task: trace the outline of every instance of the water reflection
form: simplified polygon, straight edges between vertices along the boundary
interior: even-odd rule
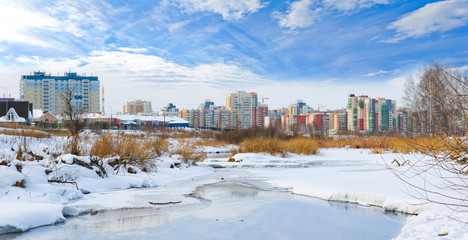
[[[200,187],[191,195],[198,200],[194,204],[166,206],[152,209],[144,209],[122,210],[71,218],[63,224],[35,229],[23,234],[0,235],[0,239],[48,239],[52,237],[58,239],[210,239],[386,239],[390,239],[398,234],[402,226],[405,216],[401,214],[385,214],[380,208],[368,208],[346,203],[322,201],[306,197],[294,195],[283,191],[266,191],[234,182],[224,182]]]

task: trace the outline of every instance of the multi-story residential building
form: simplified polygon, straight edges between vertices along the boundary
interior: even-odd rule
[[[244,91],[238,91],[234,93],[227,94],[226,99],[226,106],[228,110],[230,110],[234,118],[234,128],[243,129],[247,129],[252,128],[255,124],[255,110],[258,106],[258,98],[257,93],[253,92],[248,93]]]
[[[314,136],[315,135],[327,135],[329,134],[330,126],[330,118],[329,114],[323,113],[314,113],[310,114],[307,114],[307,122],[312,128]]]
[[[399,109],[397,110],[396,111],[396,117],[395,121],[393,121],[394,128],[398,133],[405,134],[407,131],[407,122],[408,114],[406,110],[404,109]]]
[[[333,113],[328,113],[329,117],[329,129],[331,133],[337,133],[340,131],[346,131],[347,129],[347,112],[331,112]]]
[[[200,111],[198,110],[184,110],[180,111],[180,118],[184,119],[188,121],[189,121],[189,126],[192,128],[199,128],[200,124]]]
[[[83,109],[83,112],[98,112],[100,109],[100,83],[97,76],[81,76],[76,74],[78,73],[69,72],[62,76],[54,76],[39,71],[29,75],[22,75],[20,82],[20,100],[32,102],[35,109],[41,109],[44,111],[48,111],[56,115],[63,115],[65,108],[64,101],[62,95],[68,90],[72,90],[74,95],[73,102],[74,105]]]
[[[137,115],[135,114],[142,115],[153,115],[152,106],[151,102],[149,101],[137,100],[133,100],[133,101],[125,103],[123,107],[123,114],[129,115]]]
[[[265,126],[265,118],[269,116],[268,105],[266,104],[258,104],[258,107],[255,108],[255,126],[257,127],[264,128]]]
[[[310,113],[311,113],[311,109],[305,102],[301,100],[297,100],[295,103],[290,105],[289,108],[289,114],[296,115],[306,115]]]
[[[396,121],[396,102],[397,101],[383,98],[370,98],[367,96],[360,96],[358,97],[351,93],[348,98],[347,114],[348,114],[348,131],[364,134],[371,133],[385,133],[396,131],[394,127],[394,121]]]
[[[163,107],[160,113],[161,116],[178,116],[179,114],[179,109],[173,103],[169,103],[167,106]]]
[[[289,133],[294,131],[305,132],[307,131],[307,115],[295,115],[287,114],[281,116],[281,120],[282,124],[284,130]]]
[[[230,111],[222,107],[216,110],[215,111],[214,120],[216,128],[219,129],[228,129],[232,128],[230,125],[231,113]]]

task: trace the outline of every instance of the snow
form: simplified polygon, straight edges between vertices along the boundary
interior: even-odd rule
[[[0,205],[0,211],[1,215],[0,220],[0,234],[11,232],[18,232],[25,231],[31,228],[52,224],[65,221],[65,219],[62,214],[63,206],[59,204],[24,203],[18,202],[2,202]]]
[[[440,234],[448,234],[443,239],[468,239],[468,230],[465,223],[468,218],[467,212],[454,211],[444,206],[429,203],[423,199],[417,197],[418,193],[397,177],[389,168],[390,167],[395,171],[404,172],[409,170],[408,166],[397,167],[392,161],[396,159],[400,163],[407,160],[412,164],[418,164],[425,156],[420,154],[400,154],[388,152],[383,154],[371,154],[371,150],[342,148],[340,149],[320,149],[319,155],[309,156],[290,154],[285,158],[261,153],[240,153],[232,157],[233,161],[226,158],[210,158],[205,160],[204,164],[208,166],[231,168],[243,168],[251,174],[275,187],[285,188],[296,194],[314,197],[330,201],[338,201],[354,203],[366,206],[378,206],[387,211],[394,211],[418,215],[409,218],[397,239],[431,239],[438,238]],[[423,186],[426,181],[437,182],[436,174],[428,174],[423,177],[410,179],[414,185]],[[449,193],[449,189],[434,188],[440,193]],[[447,199],[443,200],[447,203],[452,203]],[[450,172],[443,175],[450,176]]]
[[[341,148],[337,149],[321,149],[317,155],[288,154],[284,157],[258,153],[239,153],[231,158],[224,156],[237,146],[232,145],[221,147],[200,147],[210,157],[196,166],[181,165],[176,156],[163,156],[157,159],[158,163],[154,172],[145,173],[135,168],[136,174],[130,174],[127,168],[121,167],[116,172],[108,163],[109,159],[103,160],[103,166],[107,173],[106,177],[99,176],[100,169],[92,164],[92,159],[88,156],[78,156],[60,153],[60,147],[67,139],[56,137],[45,139],[0,135],[0,163],[5,159],[10,159],[0,166],[0,233],[22,231],[67,220],[64,216],[75,216],[86,213],[132,208],[146,208],[151,207],[148,202],[182,201],[182,205],[191,204],[195,200],[186,196],[201,184],[207,184],[221,181],[219,175],[213,174],[213,167],[234,168],[240,169],[244,173],[274,187],[285,188],[296,194],[328,200],[354,203],[366,206],[376,206],[388,211],[395,211],[419,215],[410,217],[397,239],[432,239],[447,234],[443,239],[468,239],[468,230],[462,221],[468,219],[467,214],[431,204],[414,197],[414,191],[398,178],[389,168],[400,171],[408,170],[407,166],[398,167],[391,162],[395,159],[401,162],[408,159],[410,163],[416,163],[424,156],[419,154],[404,155],[395,153],[371,154],[370,150]],[[37,161],[15,161],[17,148],[26,144],[31,152],[45,159]],[[414,179],[414,184],[425,184],[421,179]],[[24,183],[24,188],[12,185]],[[54,179],[62,183],[48,182]],[[56,159],[51,155],[60,155]],[[168,139],[172,143],[176,140]]]
[[[172,182],[184,180],[212,173],[213,169],[209,167],[203,167],[189,166],[170,156],[165,156],[155,160],[158,164],[154,171],[146,173],[133,166],[131,166],[136,173],[131,174],[126,167],[121,166],[116,172],[107,162],[111,159],[103,159],[103,166],[108,176],[101,177],[97,172],[101,171],[97,166],[93,165],[92,160],[89,156],[78,156],[60,153],[62,146],[68,139],[60,137],[39,139],[28,137],[4,135],[0,133],[0,234],[10,232],[25,231],[32,228],[52,224],[66,220],[63,215],[74,216],[81,213],[124,208],[139,207],[125,200],[125,191],[131,192],[128,198],[134,199],[135,194],[142,194],[131,189],[137,188],[158,189]],[[15,160],[19,148],[26,149],[37,155],[42,156],[43,160],[31,161],[25,161]],[[191,192],[194,188],[188,188],[182,193],[173,194],[167,198],[180,197]],[[180,165],[179,168],[172,168],[176,163]],[[144,207],[148,207],[148,200]],[[55,159],[52,155],[58,155]]]

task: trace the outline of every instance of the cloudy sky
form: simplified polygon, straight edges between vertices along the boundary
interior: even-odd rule
[[[206,99],[211,99],[218,105],[224,105],[225,94],[237,90],[256,91],[273,108],[285,106],[300,98],[315,108],[319,105],[332,109],[345,107],[348,92],[395,99],[401,103],[404,79],[411,75],[415,75],[431,62],[439,62],[455,68],[468,70],[468,0],[423,1],[387,0],[295,0],[285,1],[267,0],[149,0],[145,1],[109,0],[0,0],[0,95],[7,91],[14,97],[19,97],[19,76],[38,70],[61,75],[66,71],[97,75],[105,89],[106,111],[122,111],[123,102],[135,99],[151,100],[156,110],[171,102],[182,108],[196,107]]]

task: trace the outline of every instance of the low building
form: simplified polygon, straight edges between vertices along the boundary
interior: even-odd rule
[[[13,98],[0,98],[0,117],[5,116],[6,116],[10,109],[14,109],[14,111],[18,116],[19,117],[23,118],[28,122],[32,122],[33,120],[33,104],[28,102],[29,101],[18,101]]]
[[[49,128],[61,128],[62,126],[62,118],[58,116],[54,115],[50,112],[45,112],[47,113],[44,113],[38,117],[34,118],[34,120],[35,126]]]
[[[28,121],[24,118],[19,116],[16,112],[14,108],[10,108],[9,110],[4,116],[0,117],[0,123],[11,123],[26,124],[27,122]]]

